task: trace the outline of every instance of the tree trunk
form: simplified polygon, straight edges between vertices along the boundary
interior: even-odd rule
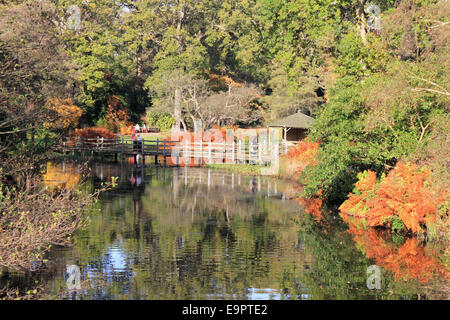
[[[180,125],[182,121],[181,116],[181,89],[176,87],[175,92],[174,109],[175,127],[178,131],[180,129]]]
[[[180,131],[180,125],[182,124],[185,131],[186,131],[186,126],[182,118],[181,109],[181,102],[182,98],[181,94],[182,94],[181,90],[178,86],[175,90],[174,111],[175,124],[175,128]],[[182,7],[178,9],[177,35],[178,49],[178,53],[182,55],[183,49],[183,45],[181,37],[182,21],[183,23],[184,14],[184,10],[183,5]],[[178,72],[182,72],[181,70]]]
[[[356,12],[357,17],[358,21],[358,27],[360,35],[364,45],[367,45],[367,41],[366,34],[367,36],[366,23],[366,19],[364,10],[364,6],[366,2],[366,0],[359,0],[357,5]]]

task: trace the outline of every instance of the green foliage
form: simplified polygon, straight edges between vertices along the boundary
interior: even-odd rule
[[[395,232],[399,232],[400,231],[404,228],[404,224],[402,220],[397,216],[390,218],[391,228],[391,230]]]
[[[353,32],[352,32],[345,35],[342,40],[338,43],[337,48],[337,57],[336,61],[337,67],[336,71],[342,76],[352,76],[356,78],[360,78],[364,76],[367,65],[365,61],[365,57],[367,56],[368,52],[367,48],[364,45],[360,36]]]
[[[379,174],[386,173],[398,160],[405,159],[421,160],[433,166],[437,173],[443,165],[440,159],[446,156],[446,152],[439,152],[434,141],[438,139],[442,144],[445,139],[443,119],[448,119],[448,92],[445,83],[449,83],[448,68],[443,62],[448,55],[448,44],[443,41],[445,25],[440,22],[449,20],[442,18],[441,4],[427,7],[406,6],[402,4],[385,16],[387,30],[378,35],[369,35],[365,45],[355,31],[342,37],[337,47],[338,56],[335,60],[340,76],[328,92],[328,101],[318,113],[314,127],[310,135],[312,139],[321,141],[318,164],[305,170],[302,180],[306,185],[305,190],[307,195],[312,196],[321,189],[331,202],[341,202],[351,190],[357,173],[369,169]],[[414,55],[408,58],[405,31],[416,30],[416,36],[412,41],[414,48]],[[429,27],[425,27],[433,15],[435,19],[435,26],[439,31],[431,32]],[[401,25],[409,26],[404,31],[395,26],[401,16]],[[432,155],[432,151],[440,153],[440,156]],[[397,32],[389,33],[396,28]],[[433,47],[433,52],[429,51]]]
[[[175,123],[175,119],[171,114],[167,112],[159,113],[151,111],[148,111],[146,115],[146,121],[148,126],[151,127],[158,127],[162,132],[170,130]]]

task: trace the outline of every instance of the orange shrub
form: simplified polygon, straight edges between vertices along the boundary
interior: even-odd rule
[[[186,132],[181,132],[183,131],[173,133],[167,140],[174,141],[185,141],[186,137],[188,141],[195,142],[201,141],[206,142],[212,141],[213,142],[219,142],[215,140],[217,137],[221,137],[221,142],[225,141],[226,137],[226,128],[221,128],[215,125],[212,130],[193,132],[189,130]]]
[[[119,133],[122,135],[131,135],[132,127],[133,126],[123,126],[121,127],[120,128]]]
[[[322,209],[323,199],[319,198],[314,198],[310,199],[306,198],[298,198],[296,199],[299,204],[304,206],[305,210],[306,213],[312,215],[314,219],[318,222],[322,221],[323,217],[321,209]]]
[[[318,162],[316,158],[319,148],[319,142],[312,142],[307,139],[299,141],[297,146],[290,148],[287,153],[282,159],[281,165],[285,163],[288,168],[286,168],[287,174],[289,175],[293,174],[296,178],[300,177],[300,176],[305,168],[310,165],[314,165]]]
[[[93,138],[102,137],[106,139],[112,139],[116,138],[116,135],[110,131],[104,128],[90,127],[89,128],[77,129],[76,128],[72,135],[75,137],[89,138]]]
[[[341,205],[340,210],[341,216],[345,215],[363,218],[363,223],[370,227],[385,226],[395,229],[405,229],[414,233],[422,232],[424,227],[432,222],[440,215],[439,209],[445,200],[445,195],[436,193],[426,182],[430,174],[429,170],[425,168],[420,169],[416,166],[412,164],[404,164],[400,162],[394,169],[389,172],[387,176],[382,176],[379,182],[377,181],[375,172],[367,171],[358,175],[359,180],[355,185],[354,192],[349,194],[349,198]]]

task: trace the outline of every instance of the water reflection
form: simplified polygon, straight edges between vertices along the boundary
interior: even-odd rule
[[[426,284],[433,280],[436,276],[449,281],[450,279],[450,271],[445,268],[445,262],[439,258],[448,259],[448,252],[441,244],[431,244],[427,246],[421,244],[417,238],[411,238],[405,239],[402,237],[379,231],[374,230],[362,231],[351,226],[349,232],[354,236],[353,238],[359,248],[365,253],[366,257],[375,261],[377,265],[393,273],[394,279],[398,281],[417,280],[422,283]]]
[[[72,188],[76,186],[80,182],[81,178],[81,171],[80,167],[72,164],[71,163],[67,164],[63,162],[59,164],[50,162],[48,162],[45,171],[43,175],[43,179],[44,185],[51,189],[60,188]]]
[[[284,200],[282,183],[266,177],[254,177],[197,168],[181,168],[143,167],[109,164],[93,164],[92,169],[94,187],[112,176],[120,176],[118,188],[103,194],[99,208],[102,212],[93,215],[89,229],[78,234],[74,248],[52,251],[53,256],[64,257],[67,263],[76,256],[77,262],[85,270],[84,279],[93,280],[97,287],[90,285],[83,288],[81,295],[84,299],[124,298],[143,299],[228,298],[255,298],[269,287],[273,298],[281,297],[279,276],[286,265],[304,266],[310,259],[298,243],[298,228],[294,220],[299,208],[294,202]],[[64,282],[56,276],[51,280],[60,289],[64,289]]]
[[[388,255],[383,255],[383,260],[371,253],[386,247],[386,243],[366,241],[365,235],[348,233],[348,226],[329,212],[321,212],[321,202],[302,203],[306,209],[299,210],[298,202],[287,200],[296,188],[288,183],[267,177],[253,176],[196,168],[173,168],[136,166],[125,163],[94,163],[91,167],[91,183],[94,188],[115,176],[119,177],[118,187],[103,194],[88,228],[76,234],[72,248],[58,248],[51,251],[46,270],[31,277],[8,275],[2,281],[24,283],[37,280],[44,285],[51,297],[61,299],[351,299],[372,298],[387,299],[442,298],[447,294],[445,274],[429,267],[418,271],[429,276],[426,287],[418,277],[403,278],[395,273],[407,268],[408,263],[397,259],[399,251],[393,251]],[[367,267],[374,264],[383,267],[382,290],[367,289]],[[66,265],[78,265],[81,271],[81,290],[70,291],[67,287]],[[434,250],[425,256],[440,259],[440,250]],[[390,267],[393,261],[401,263],[396,271]]]

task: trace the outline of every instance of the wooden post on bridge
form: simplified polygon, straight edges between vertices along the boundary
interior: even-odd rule
[[[141,150],[142,154],[142,166],[146,165],[145,164],[145,139],[142,139],[142,152]]]
[[[197,156],[198,158],[198,165],[200,166],[202,165],[203,151],[203,139],[199,139],[198,144],[199,144],[199,148],[196,153],[194,150],[194,157]],[[194,144],[195,146],[195,142],[194,140]]]
[[[233,137],[232,146],[232,162],[234,165],[235,161],[235,142]]]
[[[124,139],[122,136],[121,141],[121,159],[123,162],[124,158]]]
[[[104,137],[101,137],[100,139],[101,143],[101,147],[100,147],[103,151],[104,143]],[[104,157],[104,153],[102,151],[101,154],[101,158],[103,162]]]
[[[82,136],[81,140],[82,152],[83,157],[85,157],[85,146],[84,139]]]
[[[262,143],[260,142],[259,141],[257,145],[258,149],[258,161],[260,165],[262,162]]]
[[[166,140],[164,140],[163,143],[163,156],[164,166],[166,166],[166,160],[167,162],[166,155]]]
[[[242,159],[241,155],[242,151],[242,141],[240,138],[238,141],[238,154],[237,158],[239,163],[243,162],[241,161]]]
[[[158,164],[158,159],[159,143],[159,138],[157,138],[156,145],[155,160],[155,165]]]
[[[177,167],[179,167],[180,161],[180,140],[181,142],[180,137],[178,141],[178,142],[175,147],[177,148],[176,164]]]
[[[226,139],[224,139],[224,140],[223,144],[224,142],[223,155],[222,162],[225,163],[226,163],[226,154],[227,154],[226,152],[227,148]]]
[[[210,165],[212,162],[212,153],[211,138],[208,143],[208,160]]]

